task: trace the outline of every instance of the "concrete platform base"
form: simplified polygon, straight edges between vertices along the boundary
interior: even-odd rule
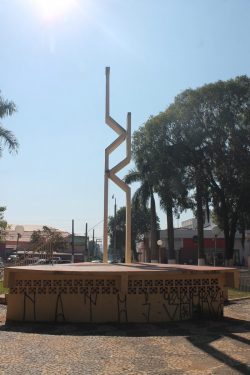
[[[217,318],[223,315],[224,289],[228,287],[236,287],[238,283],[238,270],[231,268],[208,267],[138,263],[113,265],[85,263],[81,264],[15,267],[10,267],[5,270],[5,287],[11,289],[8,298],[7,321],[92,322],[159,322],[185,320],[197,317],[208,316]]]

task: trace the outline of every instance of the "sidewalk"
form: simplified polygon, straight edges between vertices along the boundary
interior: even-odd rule
[[[19,324],[5,325],[5,317],[6,307],[0,304],[0,347],[1,353],[0,374],[55,374],[66,375],[77,374],[106,375],[123,374],[127,375],[164,374],[188,374],[192,375],[221,374],[250,374],[250,298],[229,305],[225,307],[225,318],[219,321],[190,321],[158,325],[100,325],[96,326],[84,325],[71,325]]]

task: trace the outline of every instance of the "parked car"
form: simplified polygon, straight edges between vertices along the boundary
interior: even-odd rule
[[[40,259],[38,260],[37,260],[35,264],[38,265],[46,264],[47,260],[45,259]]]
[[[11,255],[7,258],[7,262],[13,263],[18,259],[18,255],[17,254],[13,254]]]

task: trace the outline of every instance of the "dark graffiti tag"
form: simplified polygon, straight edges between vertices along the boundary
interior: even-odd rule
[[[62,297],[62,293],[60,292],[57,297],[56,301],[55,318],[55,322],[58,322],[60,320],[64,322],[66,320],[65,317],[63,303]]]
[[[127,295],[124,295],[124,298],[121,297],[120,294],[117,294],[117,300],[118,318],[118,322],[128,322],[127,305]]]
[[[23,308],[23,321],[27,320],[26,319],[26,308],[27,302],[31,302],[33,306],[33,320],[36,321],[36,295],[35,291],[33,294],[33,298],[25,292],[24,291],[23,297],[24,295]]]
[[[93,305],[96,306],[97,304],[97,294],[85,293],[84,296],[84,304],[87,304],[87,301],[89,301],[89,321],[92,322],[93,322]]]
[[[149,299],[148,293],[145,293],[144,296],[144,303],[141,305],[144,306],[144,310],[145,310],[142,314],[145,318],[147,323],[148,322],[150,321],[150,320],[151,302],[150,304]]]
[[[163,303],[163,308],[165,311],[170,321],[176,320],[177,313],[179,309],[179,297],[176,288],[171,288],[169,292],[165,292],[163,295],[163,299],[168,303]]]

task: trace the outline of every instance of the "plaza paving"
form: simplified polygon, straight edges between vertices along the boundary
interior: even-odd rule
[[[182,322],[157,325],[148,325],[140,324],[126,326],[120,325],[70,325],[26,324],[5,324],[6,307],[0,304],[0,345],[1,349],[0,374],[61,374],[99,374],[111,375],[118,374],[205,374],[250,374],[250,299],[236,302],[225,307],[225,318],[219,321],[212,321]]]

